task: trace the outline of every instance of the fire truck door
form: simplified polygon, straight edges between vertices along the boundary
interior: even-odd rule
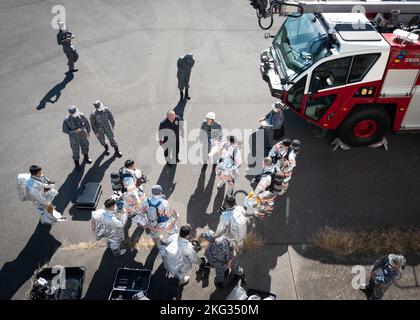
[[[352,57],[346,57],[328,61],[315,68],[310,79],[309,91],[304,108],[304,115],[309,118],[317,122],[319,122],[329,109],[338,107],[342,100],[344,92],[343,87],[345,86]]]

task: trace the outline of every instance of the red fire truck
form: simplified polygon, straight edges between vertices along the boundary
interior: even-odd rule
[[[420,130],[420,43],[418,34],[420,30],[419,15],[412,13],[420,11],[420,2],[403,2],[393,7],[388,15],[379,13],[390,9],[390,2],[375,2],[376,8],[365,5],[369,2],[353,2],[353,7],[358,4],[367,8],[367,13],[377,12],[370,21],[365,13],[350,12],[350,6],[343,8],[348,13],[338,13],[344,4],[337,3],[333,9],[327,7],[328,2],[309,2],[302,6],[303,2],[292,6],[299,8],[292,14],[286,13],[287,18],[273,39],[272,47],[262,51],[260,68],[263,79],[267,82],[272,96],[281,100],[285,105],[310,122],[325,129],[336,130],[341,140],[346,144],[358,146],[369,145],[381,140],[388,130],[394,131]],[[397,23],[395,17],[399,14],[411,12],[407,24]],[[277,2],[280,15],[285,12],[286,2]],[[381,12],[381,7],[387,9]]]

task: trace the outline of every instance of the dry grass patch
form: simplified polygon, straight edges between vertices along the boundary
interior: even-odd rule
[[[101,248],[107,246],[106,241],[91,241],[87,242],[73,243],[68,242],[64,242],[63,246],[60,248],[63,250],[79,250],[94,249]]]
[[[251,231],[247,236],[244,241],[244,249],[256,249],[261,247],[264,246],[264,242],[263,238],[259,235],[258,236],[255,232]]]
[[[312,238],[313,244],[321,248],[339,255],[344,256],[357,253],[367,254],[376,253],[374,254],[392,252],[404,254],[411,253],[420,253],[420,229],[409,228],[405,229],[399,228],[390,228],[363,230],[352,230],[336,227],[331,227],[327,226],[316,233]]]

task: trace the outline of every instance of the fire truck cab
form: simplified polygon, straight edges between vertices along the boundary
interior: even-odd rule
[[[337,131],[341,140],[350,145],[368,145],[379,141],[387,131],[414,130],[420,129],[420,80],[418,76],[420,63],[420,44],[417,33],[399,29],[389,33],[380,33],[363,13],[306,13],[297,18],[288,17],[274,38],[271,47],[261,52],[261,61],[260,68],[263,79],[268,83],[272,97],[278,98],[288,107],[309,121],[320,127]]]

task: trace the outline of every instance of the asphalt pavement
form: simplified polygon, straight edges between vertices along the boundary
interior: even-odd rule
[[[190,223],[197,232],[208,226],[215,228],[218,218],[216,212],[223,198],[223,190],[217,193],[216,180],[209,167],[205,172],[199,164],[193,164],[193,151],[175,167],[169,168],[156,161],[161,154],[156,139],[159,122],[165,117],[167,110],[175,108],[186,122],[190,149],[194,144],[194,133],[210,110],[215,112],[223,127],[241,133],[245,145],[258,126],[257,119],[267,113],[274,101],[259,72],[259,52],[271,45],[259,28],[254,11],[247,2],[218,0],[112,1],[108,0],[38,1],[17,0],[0,2],[0,97],[2,115],[0,119],[0,216],[0,299],[22,299],[25,286],[35,270],[52,259],[72,264],[85,263],[91,266],[90,275],[111,265],[109,273],[125,263],[112,260],[100,250],[73,252],[66,257],[60,247],[67,243],[89,242],[95,240],[89,225],[90,212],[73,209],[72,202],[83,184],[90,181],[101,181],[104,191],[101,202],[112,194],[109,174],[123,165],[125,159],[132,158],[150,178],[146,191],[156,182],[162,184],[167,197],[180,215],[180,224]],[[348,151],[331,151],[328,144],[335,137],[330,134],[319,138],[313,127],[290,111],[286,111],[286,135],[303,141],[297,167],[287,193],[277,204],[275,215],[256,226],[268,249],[256,259],[243,260],[249,270],[259,269],[264,275],[264,291],[282,287],[295,289],[279,295],[298,298],[295,277],[284,277],[284,268],[292,266],[282,260],[289,256],[289,245],[308,245],[314,232],[326,225],[359,228],[386,226],[420,227],[420,146],[418,134],[389,134],[389,149],[355,148]],[[93,110],[92,102],[99,99],[113,111],[116,121],[115,136],[124,155],[122,159],[105,156],[97,139],[92,135],[90,139],[90,155],[94,163],[74,171],[68,137],[60,131],[69,104],[75,104],[86,116]],[[31,164],[41,164],[46,175],[56,181],[60,194],[55,202],[57,208],[68,216],[68,222],[55,225],[51,230],[38,225],[38,213],[29,203],[19,201],[16,191],[16,174],[27,171]],[[67,75],[66,57],[56,42],[56,32],[50,24],[55,15],[51,11],[55,5],[64,5],[68,28],[77,35],[74,41],[80,56],[74,76]],[[191,77],[191,101],[179,103],[176,73],[177,58],[191,51],[196,60]],[[199,291],[201,298],[221,298],[203,290],[196,283],[185,288],[183,298],[194,298]],[[237,189],[250,192],[248,164],[244,164]],[[131,259],[138,265],[145,265],[150,252],[146,251]],[[296,250],[294,256],[317,261],[304,250]],[[155,257],[156,280],[165,275]],[[89,292],[89,298],[107,295],[99,288]],[[276,19],[273,32],[279,27],[280,20]],[[314,298],[301,293],[300,298]],[[246,151],[243,158],[251,158]],[[305,287],[302,281],[297,288]],[[350,295],[338,297],[355,298]]]

